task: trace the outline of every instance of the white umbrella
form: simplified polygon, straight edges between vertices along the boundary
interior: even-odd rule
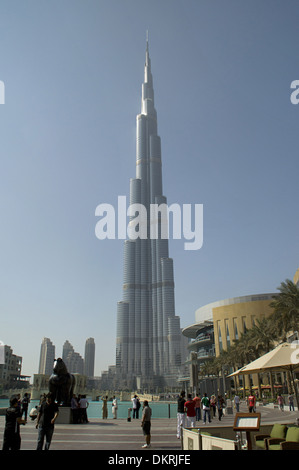
[[[294,342],[290,343],[283,343],[279,344],[276,348],[257,359],[233,373],[229,375],[229,377],[241,374],[249,374],[260,373],[271,370],[272,371],[290,371],[296,395],[297,403],[299,405],[296,383],[295,385],[294,379],[293,372],[299,369],[299,346],[298,342]]]
[[[231,376],[241,374],[250,374],[262,372],[269,369],[274,370],[299,370],[299,344],[294,342],[292,343],[283,343],[279,344],[276,348],[257,359],[230,375]]]

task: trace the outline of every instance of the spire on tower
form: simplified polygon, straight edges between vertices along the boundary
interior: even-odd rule
[[[151,62],[149,54],[149,33],[147,29],[146,34],[146,52],[144,72],[144,82],[142,86],[142,99],[141,114],[150,115],[156,117],[156,112],[154,106],[154,101],[153,80],[151,70]]]
[[[149,32],[147,29],[146,34],[146,60],[145,65],[148,66],[150,65],[149,52]]]

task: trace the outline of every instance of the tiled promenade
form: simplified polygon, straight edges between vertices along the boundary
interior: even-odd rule
[[[141,427],[141,420],[133,420],[130,422],[124,419],[112,420],[114,419],[104,420],[97,419],[90,419],[90,423],[74,425],[56,424],[51,446],[51,450],[92,450],[125,451],[142,451],[142,445],[144,444],[144,438]],[[176,418],[166,419],[152,419],[152,445],[150,450],[168,453],[172,452],[177,452],[181,450],[181,442],[176,436]],[[261,424],[280,422],[294,422],[299,415],[298,411],[292,412],[286,411],[282,412],[278,409],[272,409],[261,406],[256,410],[262,414]],[[22,441],[21,450],[35,450],[37,441],[37,430],[35,426],[35,422],[28,420],[27,426],[21,426],[21,437]],[[209,426],[233,426],[234,420],[234,415],[226,415],[220,423],[217,418],[212,419],[212,424],[203,426],[201,422],[197,422],[197,426],[208,430]],[[5,416],[0,416],[0,450],[2,447],[2,443],[5,420]],[[246,407],[243,405],[240,411],[247,411]],[[147,449],[142,452],[147,452]]]
[[[50,450],[141,450],[142,446],[145,442],[141,427],[141,420],[133,420],[128,423],[126,419],[112,420],[90,419],[89,423],[76,425],[56,424]],[[156,450],[181,450],[180,441],[176,437],[176,419],[157,419],[152,421],[152,448]],[[21,427],[22,450],[35,450],[37,441],[37,430],[33,422],[28,421],[27,425]],[[2,449],[2,442],[5,417],[0,417],[0,444]]]

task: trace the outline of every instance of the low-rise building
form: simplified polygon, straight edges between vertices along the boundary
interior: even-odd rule
[[[12,349],[9,345],[4,345],[4,363],[0,365],[0,388],[2,391],[13,389],[21,389],[29,387],[29,377],[21,375],[22,363],[22,357],[14,354]]]

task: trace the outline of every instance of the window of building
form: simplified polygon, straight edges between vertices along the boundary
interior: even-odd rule
[[[228,320],[226,320],[226,332],[227,348],[231,347],[230,346],[230,337],[228,324]]]
[[[219,344],[219,348],[220,352],[223,351],[223,346],[222,341],[221,330],[220,325],[219,323],[218,332]]]
[[[233,319],[234,328],[235,340],[238,340],[239,338],[239,336],[238,331],[236,318]]]

